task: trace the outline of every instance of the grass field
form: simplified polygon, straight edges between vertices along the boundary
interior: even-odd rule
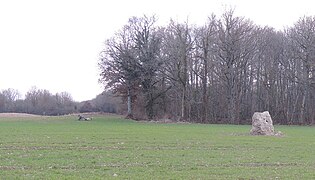
[[[161,124],[129,121],[116,117],[98,117],[90,121],[76,121],[76,117],[10,117],[0,118],[0,179],[315,179],[315,127],[275,126],[276,130],[282,131],[285,135],[284,137],[272,137],[248,136],[250,126],[218,125],[184,124]]]

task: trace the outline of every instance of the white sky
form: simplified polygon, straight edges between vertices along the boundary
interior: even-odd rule
[[[0,0],[0,89],[14,88],[24,94],[33,86],[43,89],[47,89],[52,93],[66,91],[72,94],[74,100],[79,101],[92,99],[103,90],[102,85],[98,84],[99,73],[97,64],[100,51],[104,48],[103,42],[128,22],[129,17],[155,14],[159,18],[158,22],[164,25],[172,18],[181,22],[188,18],[191,24],[204,24],[208,16],[214,13],[218,16],[226,9],[235,8],[235,13],[250,19],[260,25],[268,25],[280,30],[291,25],[304,15],[315,15],[315,1],[308,0],[194,0],[76,0]]]

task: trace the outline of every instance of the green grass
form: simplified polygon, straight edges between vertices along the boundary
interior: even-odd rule
[[[315,127],[275,126],[276,130],[282,131],[285,135],[284,137],[274,137],[248,136],[250,126],[218,125],[184,124],[160,124],[135,122],[121,119],[117,117],[98,117],[90,121],[76,121],[76,117],[52,117],[48,118],[0,118],[0,179],[315,179]]]

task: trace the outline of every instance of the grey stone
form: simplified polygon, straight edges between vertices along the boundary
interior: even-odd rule
[[[268,111],[264,111],[266,112],[255,112],[252,117],[252,128],[250,132],[251,135],[265,135],[270,136],[275,135],[274,129],[273,122],[270,115]]]

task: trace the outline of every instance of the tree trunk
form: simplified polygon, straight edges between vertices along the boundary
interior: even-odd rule
[[[296,98],[294,103],[293,108],[291,115],[291,117],[289,121],[289,122],[294,123],[293,121],[294,121],[296,111],[298,103],[300,93],[297,92]]]
[[[162,110],[163,108],[163,114],[164,116],[167,115],[167,106],[166,97],[165,93],[163,93],[162,98],[162,103],[163,105]],[[166,91],[165,78],[164,76],[162,79],[162,92],[165,92]]]
[[[234,95],[229,95],[228,100],[228,115],[229,121],[233,124],[237,123],[236,122],[236,110],[235,101],[235,97],[232,96]]]
[[[183,85],[182,94],[182,98],[181,107],[182,105],[181,112],[181,116],[182,120],[187,120],[187,105],[186,101],[187,97],[187,81],[188,77],[186,76],[188,76],[187,72],[188,72],[187,62],[187,58],[186,51],[183,51],[183,61],[182,78],[181,76],[182,80],[182,87]]]
[[[228,115],[229,121],[233,124],[237,123],[236,122],[236,101],[235,88],[234,71],[232,63],[230,63],[229,65],[228,63],[227,86],[228,92],[227,96],[228,104]]]
[[[149,120],[152,120],[154,116],[153,102],[151,97],[148,103],[147,102],[146,111],[147,115]]]
[[[300,110],[299,122],[300,124],[304,124],[304,120],[305,106],[306,95],[304,91],[304,93],[302,98],[302,102]]]
[[[186,108],[187,110],[186,105],[186,92],[187,94],[186,89],[186,87],[184,87],[182,92],[181,107],[181,118],[182,120],[186,120]]]
[[[203,89],[202,96],[202,121],[204,124],[207,120],[208,116],[207,108],[208,106],[208,100],[207,89],[207,85],[208,69],[207,56],[207,52],[205,49],[204,54],[204,72],[202,82]]]
[[[127,94],[128,92],[127,97],[128,95],[127,100],[127,118],[131,118],[132,119],[133,118],[132,107],[131,92],[131,90],[128,86],[128,90]]]

